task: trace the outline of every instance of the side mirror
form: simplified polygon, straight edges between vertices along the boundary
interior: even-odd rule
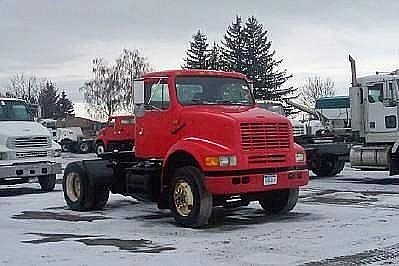
[[[135,80],[133,85],[134,93],[134,104],[144,104],[144,80]]]
[[[143,117],[145,112],[144,105],[144,80],[135,80],[133,84],[134,104],[134,113],[137,119],[138,118]]]

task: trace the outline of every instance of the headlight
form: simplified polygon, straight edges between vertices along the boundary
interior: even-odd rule
[[[211,167],[219,167],[236,166],[237,164],[237,160],[236,156],[207,156],[209,157],[205,157],[205,165]]]
[[[300,153],[296,153],[296,162],[304,162],[305,160],[305,154],[302,152],[298,152]]]

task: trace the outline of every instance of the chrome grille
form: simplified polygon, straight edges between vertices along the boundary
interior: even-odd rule
[[[272,149],[288,149],[290,144],[290,128],[288,123],[241,123],[240,127],[241,131],[241,141],[242,147],[244,151],[252,151]]]
[[[46,157],[48,155],[47,152],[48,151],[29,151],[25,152],[16,152],[16,157],[18,158],[22,158],[39,157]]]
[[[51,146],[50,139],[44,136],[39,136],[41,137],[21,137],[9,139],[7,147],[11,149],[22,148],[20,149],[30,148],[47,147],[47,148]]]
[[[304,126],[293,126],[293,135],[296,136],[300,136],[305,135],[305,131]]]

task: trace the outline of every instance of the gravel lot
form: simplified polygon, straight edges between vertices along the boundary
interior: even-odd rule
[[[237,209],[216,209],[210,225],[202,229],[190,229],[176,227],[173,219],[168,211],[159,211],[154,204],[138,202],[132,198],[113,195],[104,211],[81,213],[68,210],[64,202],[60,183],[54,192],[45,194],[40,192],[39,185],[33,183],[24,185],[0,187],[0,264],[9,265],[188,265],[378,265],[399,264],[399,231],[396,226],[399,222],[399,178],[390,178],[386,171],[357,171],[347,166],[341,174],[335,178],[313,178],[308,186],[302,189],[299,203],[291,214],[283,216],[265,216],[257,203]],[[95,155],[80,155],[64,154],[61,159],[64,164],[82,158],[93,158]]]

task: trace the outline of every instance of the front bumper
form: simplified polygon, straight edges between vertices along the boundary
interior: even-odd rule
[[[7,163],[5,162],[0,162],[0,179],[5,178],[32,177],[36,177],[45,175],[60,174],[62,171],[62,167],[61,163],[59,163],[52,161],[39,161],[35,162],[23,161],[18,162],[16,161],[11,161]]]
[[[266,191],[300,187],[306,185],[309,180],[309,173],[307,169],[302,170],[291,170],[275,172],[271,173],[267,172],[264,173],[231,175],[227,173],[222,176],[218,174],[207,173],[205,177],[205,185],[208,192],[215,195],[226,195],[241,194]],[[277,183],[272,185],[264,185],[264,175],[277,175]]]

